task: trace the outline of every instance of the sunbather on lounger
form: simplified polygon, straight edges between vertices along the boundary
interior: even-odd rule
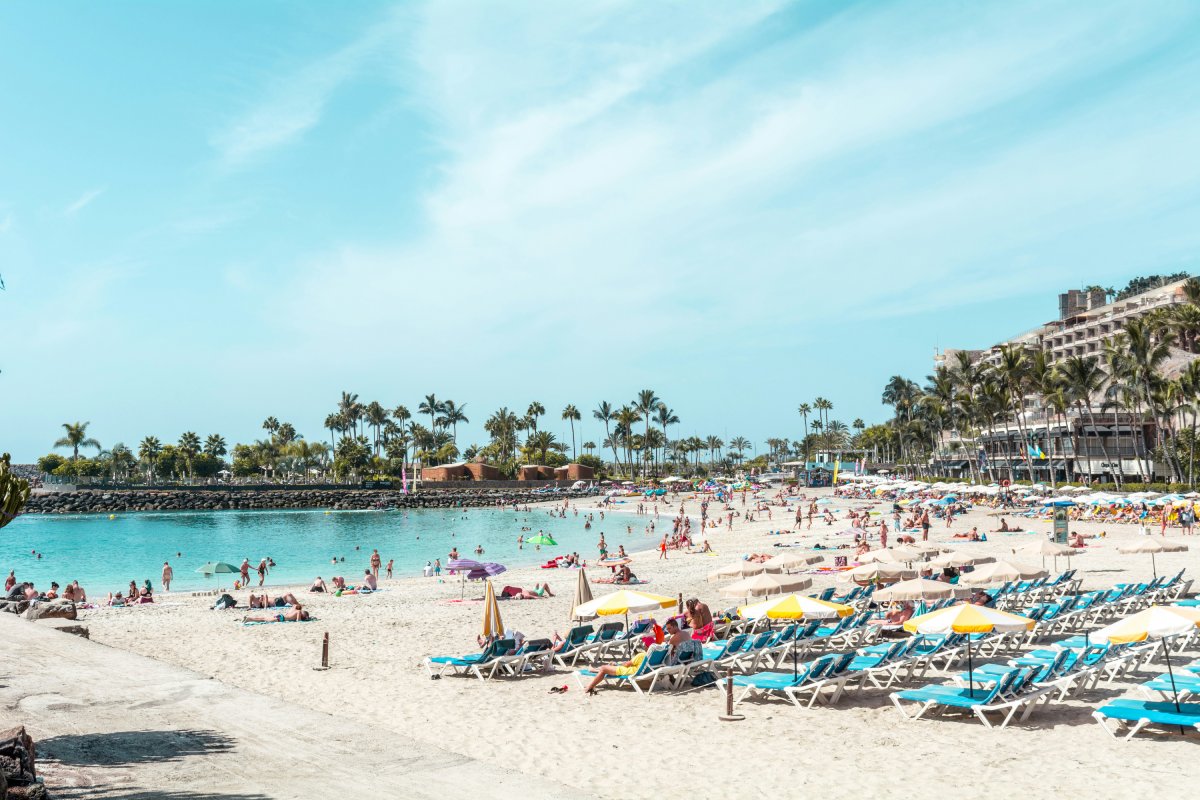
[[[647,654],[646,650],[637,654],[630,660],[618,665],[605,664],[596,669],[596,673],[585,689],[585,695],[595,695],[597,686],[608,676],[628,676],[636,674]]]

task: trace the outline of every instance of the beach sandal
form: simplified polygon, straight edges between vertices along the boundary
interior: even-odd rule
[[[549,690],[549,694],[559,694],[566,693],[569,687],[566,685],[559,687],[554,687]]]

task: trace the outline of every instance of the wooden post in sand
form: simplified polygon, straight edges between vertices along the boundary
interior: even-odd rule
[[[315,670],[320,671],[329,670],[329,636],[328,632],[323,633],[321,661],[321,666],[314,668]]]
[[[725,694],[726,704],[726,713],[718,718],[722,721],[739,721],[744,720],[744,715],[735,714],[733,710],[734,704],[732,682],[733,674],[732,669],[727,669],[725,684],[726,690]]]

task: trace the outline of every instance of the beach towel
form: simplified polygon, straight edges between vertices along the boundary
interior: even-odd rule
[[[301,620],[288,620],[284,619],[266,620],[243,621],[242,626],[250,626],[282,623],[301,622],[309,622],[316,621],[317,618],[311,616],[307,619]]]
[[[596,578],[590,578],[591,582],[599,584],[637,585],[648,584],[648,580],[638,578],[627,582],[620,582],[611,577],[598,577]]]

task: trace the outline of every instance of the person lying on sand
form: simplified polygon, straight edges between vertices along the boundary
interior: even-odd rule
[[[534,590],[529,590],[518,587],[507,586],[502,590],[501,595],[516,599],[539,599],[543,597],[554,597],[547,582],[540,584],[535,584]]]
[[[296,606],[299,602],[293,593],[286,593],[273,599],[268,594],[256,595],[252,593],[249,597],[249,605],[250,609],[280,607],[287,605]]]
[[[304,621],[309,619],[309,613],[303,609],[302,605],[298,602],[293,604],[292,609],[272,614],[248,615],[243,618],[243,622],[274,622],[297,621]]]

